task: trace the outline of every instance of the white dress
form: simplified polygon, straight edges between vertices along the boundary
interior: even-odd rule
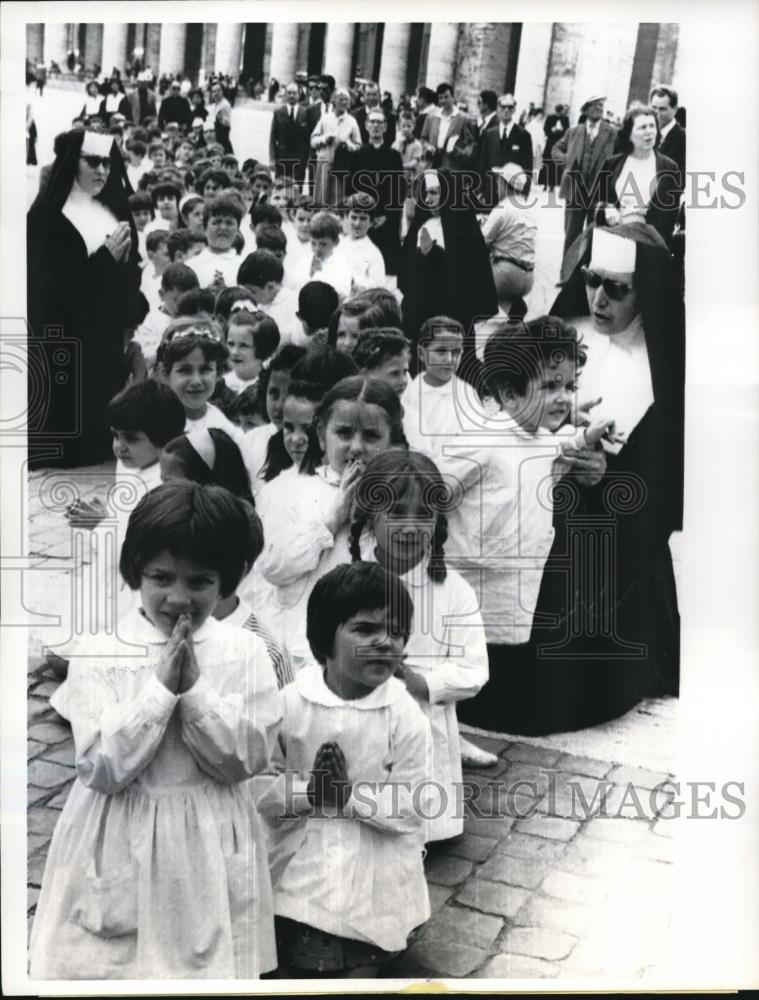
[[[469,441],[471,435],[478,435],[488,430],[488,411],[471,385],[454,375],[448,382],[440,386],[428,385],[422,372],[410,381],[401,398],[404,411],[403,426],[410,448],[423,453],[434,460],[442,454],[446,446],[460,442],[463,436],[465,441]]]
[[[87,658],[86,640],[51,703],[73,726],[78,774],[52,839],[30,945],[30,976],[41,979],[80,979],[253,978],[276,967],[270,880],[263,832],[247,779],[267,768],[281,715],[281,699],[265,644],[255,634],[208,619],[193,636],[201,677],[185,695],[173,695],[156,679],[156,665],[167,639],[138,612],[121,624],[121,636],[135,644],[135,657]]]
[[[407,664],[423,676],[429,689],[429,701],[420,701],[419,705],[431,723],[433,747],[428,780],[435,783],[424,834],[425,842],[448,839],[463,834],[463,779],[456,702],[476,695],[489,678],[488,654],[478,599],[470,585],[455,571],[448,568],[445,581],[434,583],[428,576],[426,560],[401,577],[414,603],[413,629],[405,650]],[[374,539],[368,535],[360,542],[364,559],[373,559]]]
[[[275,913],[341,937],[370,943],[389,951],[405,949],[409,932],[429,919],[430,907],[423,865],[423,826],[419,814],[425,807],[425,782],[429,772],[430,734],[427,720],[400,680],[391,678],[364,698],[344,701],[327,687],[320,665],[311,663],[283,690],[284,718],[273,761],[281,776],[255,778],[259,809],[269,822]],[[316,751],[324,741],[337,741],[345,754],[348,776],[353,788],[342,817],[310,817],[306,790]]]
[[[350,562],[347,525],[334,535],[324,523],[337,497],[341,476],[328,467],[322,465],[313,476],[299,474],[294,482],[292,476],[282,480],[283,473],[269,485],[282,481],[275,492],[276,500],[270,494],[263,509],[265,547],[256,567],[269,587],[256,594],[252,604],[280,641],[286,641],[294,657],[304,659],[312,658],[306,635],[306,616],[308,599],[317,580],[338,564]]]

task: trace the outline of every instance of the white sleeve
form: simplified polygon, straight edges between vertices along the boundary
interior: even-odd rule
[[[78,662],[72,660],[67,680],[51,699],[51,704],[71,722],[75,745],[75,761],[78,777],[83,784],[102,794],[116,794],[128,786],[152,760],[162,740],[178,699],[154,676],[150,677],[134,698],[119,701],[117,691],[119,667],[102,669],[83,656]]]
[[[220,693],[202,675],[190,690],[179,696],[183,741],[199,767],[218,780],[227,783],[242,781],[267,768],[282,715],[281,698],[270,658],[262,640],[251,634],[247,655],[241,663],[241,670],[233,684],[233,689]]]
[[[479,602],[472,588],[462,578],[456,578],[454,597],[446,611],[444,618],[444,636],[448,649],[448,655],[443,664],[436,664],[435,669],[423,674],[429,690],[430,704],[448,703],[473,697],[489,679],[489,666],[484,627],[479,609]]]
[[[417,704],[403,706],[394,722],[390,742],[392,757],[390,780],[381,784],[359,781],[354,784],[344,810],[346,815],[389,835],[400,835],[421,831],[424,821],[423,816],[428,814],[425,796],[429,776],[432,772],[432,739],[429,721]]]
[[[323,552],[334,547],[334,536],[325,523],[325,505],[313,492],[297,488],[299,484],[293,484],[292,494],[278,512],[273,509],[266,510],[270,537],[258,562],[259,570],[268,582],[277,586],[288,586],[316,569]]]

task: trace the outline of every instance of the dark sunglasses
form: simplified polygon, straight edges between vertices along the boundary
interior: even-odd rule
[[[110,169],[111,165],[111,161],[109,157],[101,157],[94,155],[81,154],[81,158],[84,159],[90,168],[95,169],[99,166],[101,166],[105,169]]]
[[[498,105],[501,109],[515,109],[516,105],[517,104],[504,104],[502,103]]]
[[[594,290],[602,286],[609,299],[613,301],[620,301],[633,291],[633,287],[625,283],[611,279],[603,278],[596,272],[583,266],[582,271],[586,286]]]

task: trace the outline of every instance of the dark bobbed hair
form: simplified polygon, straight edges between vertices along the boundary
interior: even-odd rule
[[[199,194],[189,196],[187,201],[183,204],[179,211],[182,219],[186,221],[187,214],[197,203],[204,204],[204,198]]]
[[[279,429],[271,436],[267,444],[266,458],[259,474],[260,478],[267,482],[275,478],[279,473],[292,466],[293,462],[285,447],[283,430]],[[290,397],[306,400],[313,403],[317,406],[323,398],[326,390],[322,385],[304,380],[291,381],[286,394],[285,401]],[[321,454],[314,426],[309,431],[309,440],[307,450],[303,457],[307,464],[319,465]]]
[[[497,400],[502,390],[512,391],[518,395],[525,394],[529,381],[542,377],[542,373],[565,360],[572,360],[579,368],[585,364],[586,352],[575,328],[556,316],[542,316],[523,324],[517,325],[506,324],[489,337],[485,346],[483,360],[483,377],[486,390]]]
[[[232,540],[246,538],[249,531],[249,521],[244,502],[220,486],[203,486],[187,481],[176,481],[162,485],[144,495],[131,513],[120,557],[120,573],[131,590],[139,589],[145,565],[161,553],[167,550],[177,558],[187,558],[218,573],[221,581],[220,594],[227,598],[234,592],[245,571],[247,554],[244,547]]]
[[[273,225],[277,227],[281,227],[283,220],[282,214],[277,207],[267,202],[260,202],[251,206],[250,213],[251,224],[254,228],[261,223],[265,223]]]
[[[332,317],[339,305],[339,297],[334,287],[325,282],[312,280],[303,285],[298,294],[298,313],[301,320],[311,330],[321,330],[328,326]]]
[[[130,384],[110,400],[106,409],[106,419],[110,427],[122,431],[143,431],[155,447],[163,447],[168,442],[183,432],[186,420],[184,409],[177,396],[170,387],[153,379],[149,378]]]
[[[177,313],[176,318],[183,318],[192,317],[201,314],[213,314],[215,306],[215,295],[210,289],[200,288],[193,288],[182,295],[177,305]]]
[[[230,194],[222,193],[215,196],[206,204],[204,212],[204,225],[207,225],[210,219],[215,216],[227,216],[235,218],[238,226],[240,225],[243,214],[243,209],[240,201],[237,197]]]
[[[660,140],[660,133],[657,116],[655,110],[651,107],[638,102],[634,102],[626,111],[619,133],[617,141],[617,148],[624,153],[630,153],[633,149],[633,144],[631,140],[631,132],[637,118],[643,116],[649,116],[653,118],[656,129],[656,139],[655,146],[658,147]]]
[[[444,556],[444,546],[448,536],[448,514],[455,506],[459,494],[455,486],[447,483],[433,461],[427,456],[416,451],[392,449],[373,456],[367,464],[356,488],[353,521],[351,525],[349,546],[353,561],[361,561],[360,542],[363,531],[377,513],[392,513],[394,506],[398,501],[407,499],[414,490],[420,495],[425,509],[435,520],[428,574],[432,582],[443,582],[448,574]]]
[[[217,185],[222,189],[226,188],[229,182],[228,175],[222,170],[214,167],[210,167],[201,173],[196,182],[195,189],[199,195],[203,196],[203,189],[209,180],[214,180]]]
[[[180,228],[169,233],[168,240],[168,251],[170,259],[173,261],[177,252],[187,253],[197,240],[195,234],[184,228]],[[188,286],[187,290],[195,286]]]
[[[321,384],[325,393],[342,380],[358,374],[358,367],[353,359],[345,352],[339,351],[334,347],[322,342],[309,344],[304,355],[292,369],[292,377],[294,381],[306,381]]]
[[[160,180],[152,189],[150,193],[153,205],[157,207],[157,201],[159,197],[167,195],[173,198],[177,206],[182,197],[182,190],[176,184],[171,181],[165,180]]]
[[[183,433],[170,440],[165,446],[164,452],[178,457],[186,474],[184,478],[202,485],[214,485],[222,487],[241,499],[253,503],[248,477],[239,447],[236,443],[223,429],[211,428],[208,432],[214,444],[215,450],[215,458],[212,470],[195,449],[187,435]]]
[[[351,356],[359,370],[369,372],[386,361],[399,356],[405,351],[410,353],[411,345],[400,329],[389,327],[368,329],[361,332],[351,352]]]
[[[255,234],[257,247],[261,250],[266,250],[273,253],[280,251],[286,251],[287,245],[287,237],[280,227],[267,222],[262,222],[255,226]]]
[[[284,269],[282,263],[269,249],[258,249],[247,255],[238,268],[237,278],[238,284],[242,286],[250,286],[262,288],[270,281],[281,284],[284,277]]]
[[[336,566],[317,581],[310,595],[307,606],[306,636],[314,657],[322,666],[333,653],[335,636],[338,628],[360,612],[387,608],[389,615],[389,626],[392,632],[403,635],[405,645],[411,633],[413,618],[413,603],[405,586],[398,577],[386,571],[376,563],[353,562]]]
[[[166,329],[156,352],[156,362],[168,376],[173,365],[199,347],[208,361],[214,361],[219,367],[228,360],[229,352],[223,340],[217,323],[210,315],[201,313],[193,316],[184,316],[175,318]],[[191,329],[197,329],[198,333],[191,333],[185,336],[176,336]],[[214,337],[203,336],[204,331],[209,331]],[[191,292],[184,295],[195,293]]]

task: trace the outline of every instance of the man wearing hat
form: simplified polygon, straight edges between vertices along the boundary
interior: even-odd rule
[[[561,281],[566,281],[568,277],[566,259],[569,247],[592,219],[593,210],[598,199],[596,188],[601,167],[605,160],[613,155],[617,131],[616,127],[603,120],[605,96],[592,96],[580,109],[586,120],[567,131],[552,149],[552,157],[555,162],[565,165],[559,194],[565,199],[565,237]]]

